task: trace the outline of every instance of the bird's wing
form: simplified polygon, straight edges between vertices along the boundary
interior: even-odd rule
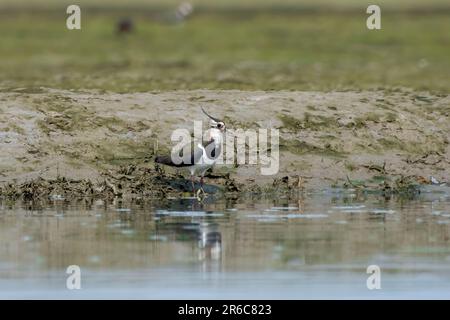
[[[175,163],[172,158],[172,156],[158,156],[155,158],[155,162],[171,166],[178,167],[182,167],[191,166],[199,162],[203,155],[204,149],[199,146],[197,142],[193,142],[184,145],[183,147],[178,150],[175,154],[181,161],[180,163]]]
[[[195,143],[191,153],[191,164],[194,164],[199,162],[203,155],[204,151],[204,149],[200,147],[197,143]]]

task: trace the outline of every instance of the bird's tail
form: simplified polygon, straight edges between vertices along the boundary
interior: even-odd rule
[[[173,165],[173,164],[172,160],[170,156],[156,156],[155,158],[155,162],[158,163],[168,165]]]

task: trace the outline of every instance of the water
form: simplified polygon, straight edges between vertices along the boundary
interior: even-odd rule
[[[424,191],[417,199],[384,198],[376,195],[359,196],[348,191],[331,190],[302,195],[297,198],[219,200],[211,198],[202,203],[192,199],[178,199],[104,202],[87,200],[70,203],[62,198],[43,203],[11,203],[0,199],[0,298],[49,298],[72,299],[108,298],[247,299],[305,299],[314,298],[337,299],[348,298],[371,299],[450,298],[450,193],[447,188]],[[81,290],[68,290],[66,286],[66,268],[72,264],[81,267]],[[381,270],[381,290],[368,290],[366,283],[369,276],[366,272],[368,265],[378,265]]]

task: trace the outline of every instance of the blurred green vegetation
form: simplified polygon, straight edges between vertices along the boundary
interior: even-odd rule
[[[104,7],[105,9],[113,7],[119,7],[123,8],[130,7],[171,7],[179,5],[182,1],[187,1],[199,8],[210,8],[214,9],[223,8],[227,9],[248,7],[256,9],[261,8],[278,8],[282,7],[327,9],[332,8],[341,9],[345,10],[351,8],[366,8],[371,4],[376,4],[385,9],[398,9],[402,10],[419,8],[422,9],[431,9],[439,7],[449,7],[450,5],[447,0],[379,0],[375,3],[372,1],[356,0],[129,0],[125,1],[121,0],[78,0],[75,2],[71,0],[0,0],[0,7],[7,7],[20,8],[33,6],[38,7],[52,8],[59,7],[66,7],[70,4],[77,4],[84,7]]]
[[[197,12],[181,24],[170,23],[157,15],[137,10],[106,12],[82,9],[82,30],[68,31],[65,26],[66,12],[45,11],[31,12],[19,10],[9,14],[0,14],[0,86],[5,90],[18,87],[36,88],[41,86],[70,89],[101,89],[121,92],[208,88],[212,89],[273,90],[350,90],[384,88],[401,86],[447,93],[450,86],[450,21],[448,13],[382,13],[382,31],[371,31],[366,28],[367,13],[322,11],[310,13],[293,12],[271,14],[269,10],[252,14],[224,13],[220,11]],[[119,35],[115,33],[116,22],[124,15],[133,19],[136,29],[129,35]]]

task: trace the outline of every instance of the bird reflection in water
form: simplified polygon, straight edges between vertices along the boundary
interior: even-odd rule
[[[187,241],[194,245],[193,252],[193,258],[198,261],[202,272],[221,272],[223,247],[222,236],[219,223],[212,222],[214,212],[205,209],[205,202],[199,202],[195,199],[182,199],[171,203],[170,210],[159,210],[160,216],[170,219],[176,219],[179,221],[165,222],[158,231],[159,234],[167,235],[172,241]]]
[[[198,254],[198,258],[202,263],[202,271],[209,272],[220,271],[221,267],[222,257],[222,237],[217,224],[206,223],[199,226],[198,233],[198,246],[199,250]]]

